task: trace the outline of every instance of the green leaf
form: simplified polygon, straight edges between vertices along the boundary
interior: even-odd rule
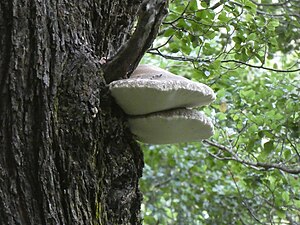
[[[168,29],[163,33],[165,37],[168,37],[174,35],[175,32],[174,29]]]
[[[248,143],[246,148],[246,152],[247,150],[249,152],[250,150],[250,152],[253,151],[253,148],[255,144],[256,139],[255,141],[255,139],[251,139]]]
[[[256,92],[253,90],[244,90],[246,91],[241,91],[240,93],[243,97],[247,98],[254,99],[256,95]]]
[[[300,209],[300,200],[294,200],[294,203],[297,208]]]
[[[203,8],[207,8],[208,6],[206,2],[205,1],[201,1],[201,5]]]
[[[276,211],[278,216],[282,219],[286,219],[286,212],[283,210],[278,210]]]
[[[211,32],[209,32],[205,35],[210,39],[212,39],[216,37],[217,33],[213,31]]]
[[[290,199],[289,195],[290,197],[289,192],[285,191],[282,193],[282,199],[287,203],[288,203]]]
[[[266,153],[270,153],[273,149],[274,151],[274,142],[273,141],[269,141],[265,143],[264,144],[263,146]]]
[[[243,40],[240,36],[236,36],[232,38],[232,39],[235,43],[239,45],[240,44],[244,41]]]
[[[179,52],[179,47],[178,49],[179,46],[175,43],[170,43],[169,46],[169,51],[173,53],[175,53]]]
[[[255,41],[257,37],[258,36],[254,33],[250,33],[252,34],[248,35],[247,40],[254,40]]]
[[[197,11],[198,9],[197,1],[195,0],[191,0],[193,1],[189,1],[189,10],[193,11]]]
[[[225,23],[230,20],[230,19],[231,18],[227,17],[227,13],[224,11],[222,11],[218,17],[218,18],[221,22],[225,22]]]
[[[280,25],[280,24],[278,20],[271,20],[267,25],[268,28],[272,30],[276,30],[274,29]]]
[[[257,5],[252,2],[248,0],[245,0],[245,8],[247,8],[250,12],[254,14],[255,12],[256,14],[256,11]]]
[[[271,190],[274,190],[276,186],[276,182],[277,182],[275,177],[271,176],[268,176],[268,179],[270,183],[270,186]]]

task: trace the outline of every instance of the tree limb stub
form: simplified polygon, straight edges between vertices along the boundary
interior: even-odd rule
[[[147,0],[142,3],[138,15],[139,17],[137,26],[132,36],[125,45],[121,47],[114,57],[106,63],[103,67],[105,79],[107,83],[109,83],[120,78],[132,73],[138,64],[142,57],[146,52],[153,42],[158,32],[159,27],[161,23],[167,12],[167,0]]]

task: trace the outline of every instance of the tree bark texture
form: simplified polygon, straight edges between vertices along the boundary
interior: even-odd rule
[[[100,63],[102,57],[110,57],[124,44],[131,34],[140,2],[139,0],[86,0],[82,1],[68,0],[13,0],[7,1],[1,0],[0,5],[0,213],[0,224],[20,224],[24,225],[43,224],[141,224],[140,211],[142,197],[137,182],[142,175],[143,157],[141,150],[133,139],[126,122],[126,117],[110,96],[103,75]]]

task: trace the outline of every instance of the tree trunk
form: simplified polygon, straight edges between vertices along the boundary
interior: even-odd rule
[[[115,54],[118,49],[129,38],[140,2],[136,0],[86,0],[82,1],[68,0],[12,0],[0,2],[0,215],[0,224],[20,224],[24,225],[43,224],[141,224],[140,209],[142,197],[138,185],[138,179],[142,176],[143,158],[141,150],[133,139],[126,123],[126,117],[110,96],[103,75],[100,62],[102,57],[109,57]]]

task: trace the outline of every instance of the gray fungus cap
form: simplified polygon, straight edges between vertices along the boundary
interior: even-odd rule
[[[215,95],[212,89],[206,85],[201,83],[195,82],[183,77],[175,75],[167,71],[157,67],[148,65],[139,65],[130,78],[116,81],[110,83],[110,90],[112,95],[123,110],[130,115],[142,115],[175,108],[186,108],[207,105],[216,99]]]
[[[209,138],[213,135],[214,131],[213,125],[210,119],[206,117],[203,113],[196,110],[188,109],[175,109],[167,111],[154,113],[143,116],[133,116],[128,118],[129,125],[132,132],[136,136],[137,140],[145,143],[156,144],[167,144],[185,142],[191,142]]]

